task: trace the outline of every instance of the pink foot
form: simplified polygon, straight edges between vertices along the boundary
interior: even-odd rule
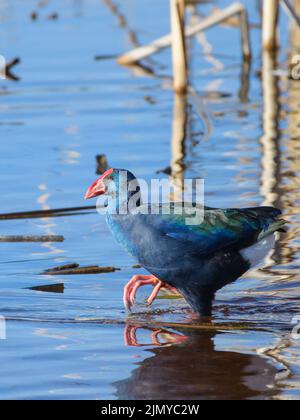
[[[163,288],[170,290],[173,293],[178,293],[176,289],[168,285],[167,283],[163,282],[154,276],[150,275],[137,275],[132,277],[132,278],[127,284],[124,289],[124,294],[123,298],[124,304],[126,309],[130,310],[135,303],[137,292],[140,287],[147,285],[153,285],[154,287],[152,292],[147,301],[150,306],[157,296],[160,290]]]
[[[164,346],[168,346],[174,344],[181,344],[187,341],[188,337],[181,334],[174,333],[167,330],[148,327],[130,325],[126,325],[124,333],[124,339],[126,347],[127,346],[139,347],[148,346],[157,346],[159,347]],[[151,343],[146,344],[142,344],[138,342],[137,335],[137,331],[140,329],[145,330],[149,330],[151,334]],[[160,341],[160,335],[164,340],[164,342]]]

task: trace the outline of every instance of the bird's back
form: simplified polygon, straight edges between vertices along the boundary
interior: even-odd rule
[[[251,268],[253,262],[248,257],[247,251],[273,235],[275,231],[283,229],[285,222],[277,218],[282,212],[273,208],[262,207],[247,209],[219,209],[205,208],[203,222],[195,227],[185,224],[183,216],[161,214],[107,215],[108,224],[117,240],[129,253],[135,257],[144,268],[161,280],[166,282],[179,290],[194,309],[203,314],[210,314],[212,301],[217,290],[236,280]]]
[[[184,215],[165,214],[108,215],[108,223],[117,240],[135,257],[148,269],[173,270],[180,270],[194,267],[199,269],[216,255],[235,252],[237,253],[252,246],[283,227],[285,222],[277,219],[281,212],[277,209],[266,207],[245,209],[219,209],[205,208],[203,221],[200,225],[194,226],[186,225]]]

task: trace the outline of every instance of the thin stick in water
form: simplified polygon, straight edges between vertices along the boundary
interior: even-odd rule
[[[113,267],[103,267],[95,266],[81,267],[77,264],[71,268],[70,269],[71,265],[67,266],[59,267],[57,267],[53,269],[49,269],[43,272],[43,274],[50,275],[76,275],[95,274],[114,273],[112,272],[120,271],[120,269]]]
[[[56,217],[63,214],[74,215],[77,213],[84,211],[96,210],[96,206],[81,206],[83,207],[78,207],[62,208],[46,210],[29,211],[12,213],[8,213],[0,214],[0,220],[11,220],[20,219],[41,218]]]
[[[10,243],[13,242],[62,242],[64,241],[64,237],[60,235],[37,236],[25,236],[21,235],[13,236],[6,236],[0,235],[0,242]]]
[[[244,8],[240,13],[240,17],[241,33],[242,43],[243,57],[245,61],[250,61],[252,56],[251,46],[250,37],[250,29],[248,13],[246,8]]]

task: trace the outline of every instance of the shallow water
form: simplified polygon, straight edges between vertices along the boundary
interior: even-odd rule
[[[8,58],[20,56],[23,62],[13,70],[19,81],[0,81],[0,177],[1,213],[83,206],[83,193],[96,176],[96,155],[105,153],[111,166],[128,168],[140,177],[151,179],[159,170],[172,166],[173,178],[178,181],[184,176],[205,178],[206,205],[232,207],[266,204],[279,206],[290,223],[289,233],[281,235],[263,270],[257,270],[219,293],[214,309],[215,327],[195,324],[183,300],[158,299],[150,309],[142,301],[150,290],[142,290],[134,315],[128,316],[122,306],[122,289],[127,280],[139,271],[132,268],[135,263],[118,246],[108,232],[103,217],[94,212],[69,216],[0,221],[0,235],[65,235],[65,242],[48,244],[28,243],[0,243],[0,315],[6,318],[6,340],[0,340],[1,359],[0,397],[11,399],[55,398],[118,399],[161,398],[210,399],[299,399],[300,391],[299,341],[291,339],[292,320],[299,312],[299,137],[299,82],[288,80],[286,71],[293,51],[284,47],[276,65],[269,56],[264,58],[264,72],[259,49],[259,30],[254,26],[251,33],[254,57],[250,70],[241,65],[238,29],[227,26],[214,28],[190,43],[191,82],[198,95],[188,95],[185,142],[180,143],[181,132],[175,131],[171,121],[181,119],[184,105],[176,100],[170,88],[169,50],[164,51],[146,63],[155,73],[118,66],[113,57],[131,48],[134,44],[148,42],[166,32],[168,27],[168,2],[128,0],[120,2],[92,0],[49,1],[48,6],[40,7],[37,1],[1,0],[0,5],[0,53]],[[75,262],[84,265],[116,266],[122,270],[111,274],[72,276],[51,276],[41,274],[44,270],[62,264]],[[64,293],[45,293],[28,289],[32,287],[64,283]],[[249,15],[253,24],[259,22],[258,12],[254,7]],[[288,45],[286,30],[287,22],[282,19],[283,45]],[[32,22],[29,17],[33,10],[38,11],[39,19]],[[59,20],[45,19],[52,12],[59,12]],[[200,11],[207,14],[212,5],[201,5]],[[275,77],[270,70],[273,66],[282,70]],[[230,1],[214,2],[223,8]]]

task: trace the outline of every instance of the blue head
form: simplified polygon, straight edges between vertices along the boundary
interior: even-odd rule
[[[141,203],[140,187],[136,178],[130,171],[121,169],[116,169],[112,168],[107,171],[91,185],[86,194],[84,199],[89,199],[104,195],[113,198],[117,200],[118,209],[122,203],[121,202],[126,200],[126,204],[133,196],[137,197],[137,205],[140,205]]]

